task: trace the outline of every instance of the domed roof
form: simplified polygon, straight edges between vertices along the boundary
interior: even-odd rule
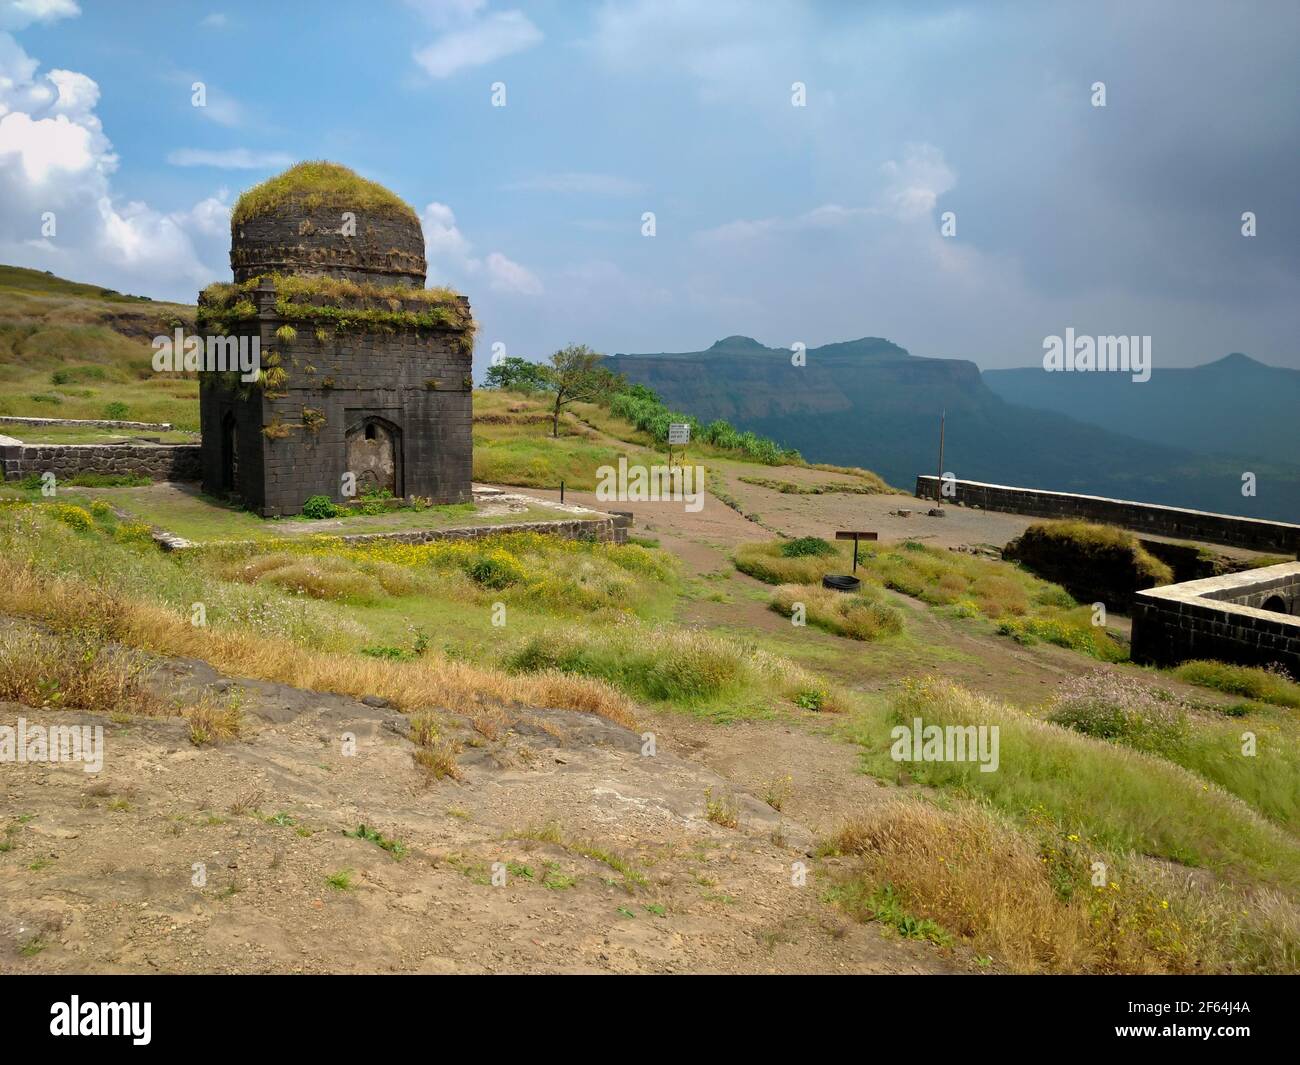
[[[417,213],[396,194],[340,165],[324,161],[300,163],[279,175],[242,193],[232,213],[231,264],[237,283],[267,273],[323,275],[375,283],[424,285],[426,270],[423,235]]]

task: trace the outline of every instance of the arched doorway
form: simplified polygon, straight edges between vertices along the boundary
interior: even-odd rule
[[[1262,605],[1262,609],[1275,612],[1284,613],[1289,613],[1284,599],[1277,594],[1266,599]]]
[[[221,491],[227,495],[237,497],[240,492],[238,458],[238,437],[234,412],[227,412],[222,420],[220,437],[221,457]]]
[[[401,433],[397,426],[378,416],[368,416],[350,426],[346,433],[346,470],[355,475],[357,496],[385,490],[396,497],[402,496],[402,458]]]

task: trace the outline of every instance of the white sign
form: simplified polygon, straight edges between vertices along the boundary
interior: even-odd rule
[[[671,423],[669,428],[668,437],[668,443],[672,445],[685,445],[689,443],[690,437],[690,425],[687,423]]]

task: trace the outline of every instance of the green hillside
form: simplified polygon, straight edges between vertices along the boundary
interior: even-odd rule
[[[86,419],[112,418],[172,423],[181,428],[198,428],[197,379],[180,374],[156,375],[151,366],[151,338],[181,325],[192,328],[194,308],[126,295],[105,288],[68,281],[43,272],[0,265],[0,415]]]

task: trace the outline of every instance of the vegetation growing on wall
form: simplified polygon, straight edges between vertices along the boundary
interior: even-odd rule
[[[289,203],[295,203],[308,210],[324,206],[336,206],[342,209],[372,211],[392,217],[405,218],[418,225],[418,216],[406,202],[386,188],[364,178],[345,166],[324,160],[299,163],[280,174],[244,192],[237,201],[231,216],[232,227]]]

